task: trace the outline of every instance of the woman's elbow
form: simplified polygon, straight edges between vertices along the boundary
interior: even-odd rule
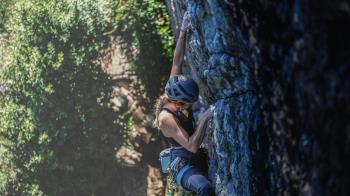
[[[186,149],[191,152],[194,153],[196,153],[197,152],[199,147],[195,145],[191,145],[191,144],[187,146]]]

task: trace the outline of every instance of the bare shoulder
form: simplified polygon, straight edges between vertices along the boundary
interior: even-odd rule
[[[166,111],[162,111],[159,113],[158,120],[159,118],[159,123],[160,127],[168,126],[174,124],[171,122],[175,121],[174,116],[170,113]]]
[[[174,116],[172,114],[164,110],[160,112],[158,118],[160,123],[167,121],[167,119],[171,118]]]
[[[159,115],[159,125],[161,130],[165,136],[169,137],[173,135],[174,131],[176,132],[177,126],[177,124],[172,114],[168,112],[164,111],[162,111]]]

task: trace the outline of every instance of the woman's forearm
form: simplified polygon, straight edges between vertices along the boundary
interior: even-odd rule
[[[184,31],[180,30],[180,34],[177,42],[174,54],[172,67],[171,72],[171,76],[181,74],[181,68],[184,58],[185,49],[186,41],[186,31]]]
[[[208,118],[201,120],[197,127],[195,132],[189,139],[190,145],[191,143],[191,148],[193,152],[196,152],[200,146],[204,138],[205,134],[205,128],[207,124],[208,120]]]
[[[184,60],[185,47],[186,37],[187,32],[189,28],[189,13],[187,12],[185,12],[183,17],[179,36],[176,45],[174,53],[173,62],[170,76],[181,74],[181,67]]]

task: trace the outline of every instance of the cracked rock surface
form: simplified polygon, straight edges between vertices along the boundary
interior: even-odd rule
[[[177,36],[183,14],[187,9],[191,16],[191,28],[187,40],[185,73],[191,75],[200,87],[200,94],[204,103],[215,105],[214,116],[208,128],[204,146],[209,147],[210,159],[209,177],[215,186],[217,195],[349,195],[350,126],[348,118],[350,113],[349,99],[350,93],[350,43],[348,37],[350,31],[345,28],[350,22],[350,2],[339,0],[333,1],[297,0],[274,2],[263,0],[246,1],[222,0],[167,0],[173,33]]]

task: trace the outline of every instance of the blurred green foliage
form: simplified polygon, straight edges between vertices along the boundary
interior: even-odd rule
[[[6,32],[5,26],[6,22],[8,19],[11,9],[11,4],[15,3],[14,2],[14,0],[2,0],[0,4],[0,34],[4,32]]]
[[[144,41],[148,38],[158,35],[160,38],[162,49],[158,51],[160,55],[164,55],[171,58],[173,54],[173,37],[171,33],[169,17],[165,6],[162,0],[120,0],[115,19],[118,24],[125,25],[122,27],[126,27],[128,31],[133,31],[132,35],[132,43],[133,48],[139,48],[143,41]],[[156,40],[149,39],[148,42]]]
[[[115,20],[120,34],[124,42],[124,49],[129,60],[133,66],[133,70],[140,80],[139,82],[145,87],[146,95],[150,100],[148,105],[152,107],[154,101],[159,95],[169,76],[174,46],[174,40],[170,28],[170,23],[168,14],[165,6],[163,0],[120,0],[117,8],[117,12],[115,16]]]
[[[10,6],[4,27],[9,34],[5,44],[6,52],[2,53],[3,64],[0,73],[0,84],[9,88],[0,97],[0,155],[1,159],[0,176],[0,195],[74,195],[78,193],[82,195],[90,195],[104,189],[109,184],[112,177],[117,174],[114,148],[122,145],[122,128],[114,122],[118,115],[106,106],[112,86],[111,78],[101,71],[96,61],[102,56],[100,52],[107,44],[109,39],[104,33],[112,29],[113,25],[111,18],[113,8],[111,1],[71,0],[49,0],[45,1],[37,0],[19,0]]]
[[[121,32],[125,41],[125,49],[136,73],[140,76],[141,82],[147,87],[149,95],[156,97],[167,76],[173,49],[173,41],[169,27],[169,21],[162,1],[154,0],[141,1],[137,0],[122,1],[114,0],[16,0],[5,0],[0,2],[0,150],[0,195],[103,195],[118,192],[115,182],[120,180],[114,150],[122,145],[133,148],[128,136],[133,130],[134,121],[129,111],[119,111],[126,115],[119,115],[107,107],[113,83],[109,76],[102,72],[98,64],[102,51],[109,43],[109,32]],[[153,75],[162,75],[159,79]]]
[[[123,146],[128,148],[133,150],[134,146],[131,140],[132,134],[135,130],[134,123],[134,119],[132,115],[132,111],[130,110],[129,110],[124,113],[119,115],[118,118],[117,120],[116,118],[116,123],[120,126],[121,126],[124,131],[123,136]]]

